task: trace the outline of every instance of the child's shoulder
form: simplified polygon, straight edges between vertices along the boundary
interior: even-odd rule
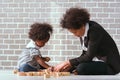
[[[41,55],[39,49],[37,48],[29,48],[30,54],[33,55]]]

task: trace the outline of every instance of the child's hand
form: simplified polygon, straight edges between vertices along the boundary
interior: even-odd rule
[[[53,72],[54,68],[53,66],[52,66],[47,69],[48,70]]]
[[[43,57],[44,61],[49,62],[50,60],[50,58],[48,57],[44,57],[44,59]]]

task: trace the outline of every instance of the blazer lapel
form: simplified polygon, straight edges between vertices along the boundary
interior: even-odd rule
[[[88,47],[88,38],[86,37],[84,37],[84,43],[85,47]]]
[[[80,38],[80,42],[82,46],[83,45],[83,41],[81,36]]]

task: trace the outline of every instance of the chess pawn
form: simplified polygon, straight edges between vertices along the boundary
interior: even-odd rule
[[[33,72],[26,72],[27,76],[33,76]]]
[[[43,76],[45,73],[46,72],[38,72],[38,76]]]
[[[39,76],[39,72],[33,72],[33,76]]]
[[[61,72],[53,72],[52,76],[53,75],[55,77],[60,77],[61,76]]]
[[[19,71],[17,69],[12,72],[15,74],[17,74]]]
[[[64,76],[70,76],[70,72],[61,72],[61,75]]]
[[[49,78],[50,78],[50,74],[44,74],[44,79]]]
[[[17,72],[18,76],[26,76],[26,72],[18,72],[18,74]]]

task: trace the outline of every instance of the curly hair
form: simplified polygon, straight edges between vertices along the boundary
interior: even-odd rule
[[[62,19],[61,20],[60,24],[62,28],[73,29],[79,29],[80,28],[88,22],[89,22],[90,15],[86,9],[82,8],[71,8],[67,10],[65,14],[64,14]]]
[[[33,41],[40,40],[45,40],[50,38],[50,34],[52,34],[53,30],[51,25],[46,23],[35,23],[30,26],[31,28],[28,34],[29,34],[29,38],[33,40]]]

